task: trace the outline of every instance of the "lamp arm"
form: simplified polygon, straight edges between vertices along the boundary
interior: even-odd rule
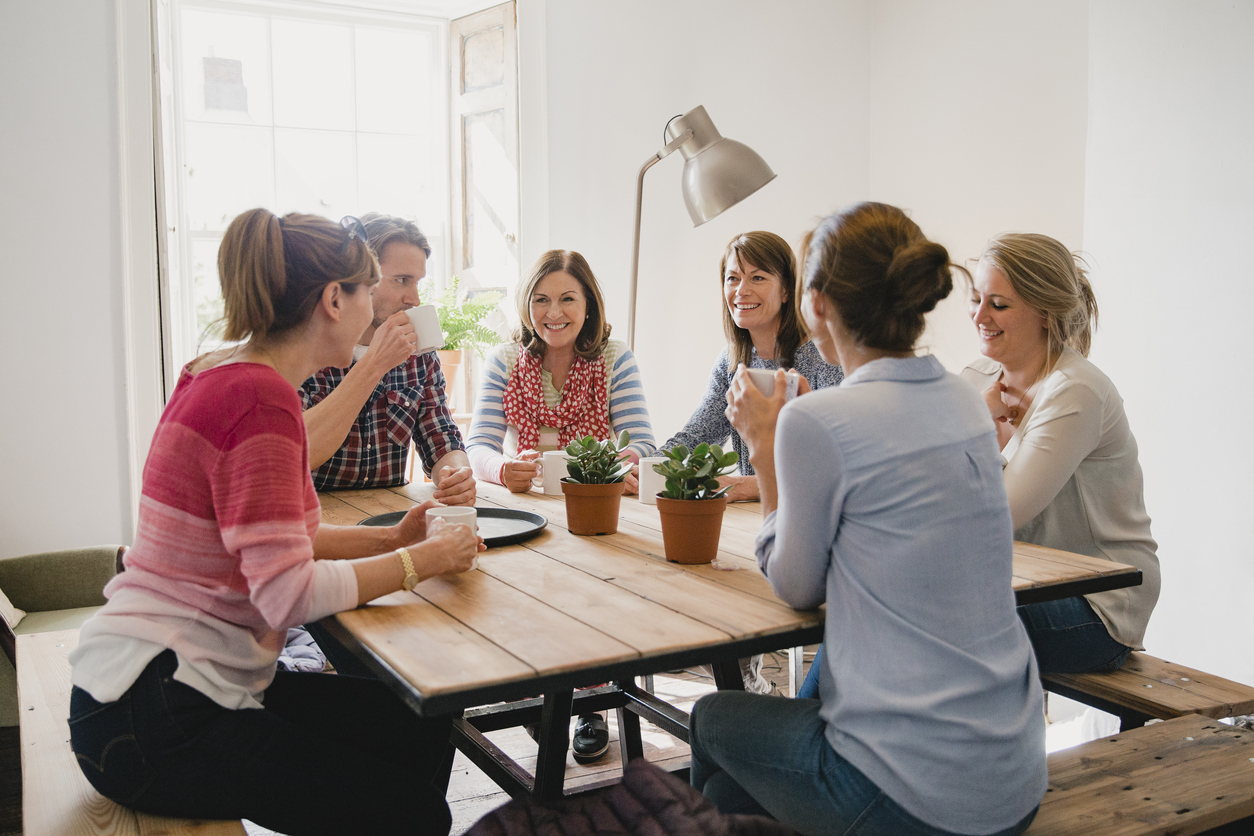
[[[639,171],[637,185],[632,261],[629,286],[628,329],[628,346],[634,352],[634,340],[638,275],[642,209],[642,192],[644,177],[648,169],[672,153],[693,136],[693,131],[688,129],[645,162]]]

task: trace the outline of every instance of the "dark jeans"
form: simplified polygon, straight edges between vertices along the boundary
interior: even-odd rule
[[[1041,673],[1082,673],[1115,671],[1123,665],[1132,649],[1113,640],[1103,623],[1085,599],[1081,596],[1017,607],[1017,614],[1027,630]],[[822,661],[821,645],[801,687],[796,694],[797,698],[819,699],[818,676]]]
[[[173,650],[159,653],[119,701],[102,704],[77,687],[72,690],[69,721],[72,747],[87,779],[102,795],[138,811],[174,817],[218,819],[244,818],[286,834],[448,834],[452,822],[445,798],[452,762],[451,721],[419,718],[380,682],[339,675],[279,672],[264,696],[265,709],[226,709],[173,677],[178,663]]]

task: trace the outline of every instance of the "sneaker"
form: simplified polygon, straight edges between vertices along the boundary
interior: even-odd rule
[[[597,761],[607,753],[609,746],[609,735],[607,723],[600,715],[593,714],[579,716],[576,726],[571,746],[573,757],[577,763],[584,764]]]

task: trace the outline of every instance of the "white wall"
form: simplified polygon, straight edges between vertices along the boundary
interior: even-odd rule
[[[870,59],[870,194],[872,199],[904,207],[929,237],[946,245],[957,264],[978,257],[987,239],[1002,231],[1032,231],[1052,235],[1078,249],[1083,229],[1087,85],[1087,0],[1011,2],[1004,0],[884,0],[873,4]],[[929,332],[922,340],[951,370],[958,371],[978,355],[978,342],[966,312],[967,287],[962,279],[929,320]]]
[[[114,3],[89,0],[0,4],[0,194],[0,285],[4,290],[7,320],[0,332],[0,356],[6,357],[0,425],[5,450],[0,471],[0,556],[97,543],[126,542],[130,537],[124,392],[114,37]]]
[[[1254,263],[1249,256],[1254,225],[1254,3],[1209,0],[1095,0],[1091,20],[1091,74],[1085,248],[1093,260],[1093,281],[1103,316],[1091,356],[1118,384],[1137,438],[1146,481],[1146,502],[1162,561],[1163,590],[1145,641],[1155,654],[1238,680],[1254,683],[1254,657],[1247,650],[1254,631],[1254,541],[1251,537],[1254,448],[1245,420],[1254,405],[1248,361],[1254,293]]]
[[[544,96],[547,101],[548,239],[524,241],[531,257],[549,247],[578,249],[586,256],[604,289],[615,336],[624,339],[637,173],[644,162],[664,145],[663,129],[669,118],[703,104],[722,134],[755,148],[778,174],[776,181],[703,227],[693,229],[680,195],[681,154],[670,156],[650,170],[645,179],[636,346],[656,433],[661,441],[680,428],[693,409],[722,343],[718,264],[725,243],[742,231],[767,228],[796,243],[818,215],[867,195],[867,5],[863,2],[777,2],[769,9],[754,1],[591,3],[580,0],[546,0]],[[522,0],[520,11],[521,56],[538,46],[527,25],[528,0]],[[532,85],[540,83],[523,58],[521,101],[539,97]],[[523,115],[524,171],[537,152],[527,141],[539,132]],[[787,33],[770,31],[769,20],[796,22]]]

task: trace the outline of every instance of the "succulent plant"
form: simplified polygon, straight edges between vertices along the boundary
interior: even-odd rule
[[[582,484],[606,484],[622,482],[632,466],[625,451],[630,440],[630,434],[625,430],[615,439],[598,440],[591,436],[576,440],[565,448],[565,452],[571,457],[567,462],[569,481]]]
[[[654,465],[654,471],[666,478],[666,490],[658,495],[669,499],[692,500],[714,499],[723,496],[731,487],[719,488],[718,477],[729,473],[739,461],[739,454],[735,451],[724,452],[720,446],[701,443],[690,451],[685,445],[679,445],[663,453],[669,460]]]

